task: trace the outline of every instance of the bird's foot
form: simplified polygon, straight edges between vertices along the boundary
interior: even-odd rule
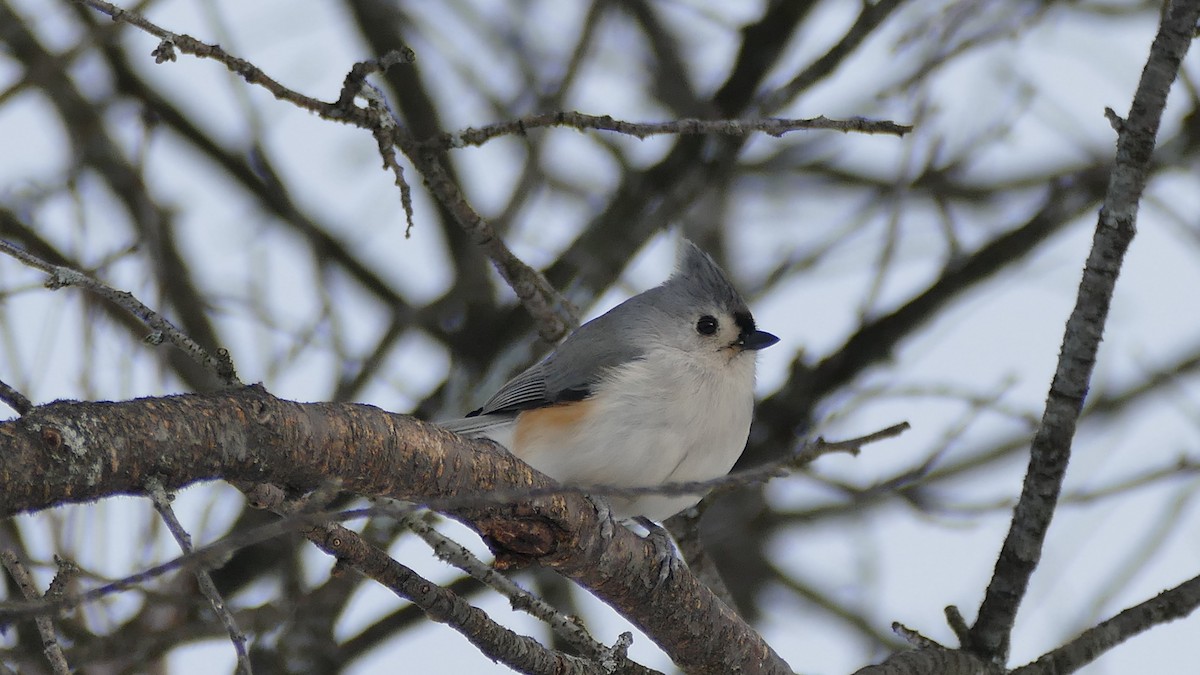
[[[606,540],[610,540],[613,536],[615,532],[616,522],[611,507],[606,498],[590,495],[585,495],[588,500],[596,511],[598,519],[601,521],[601,536]]]
[[[662,587],[669,578],[678,570],[683,570],[684,562],[676,554],[676,546],[668,531],[656,523],[642,516],[638,516],[633,519],[648,531],[644,538],[652,545],[658,569],[656,589]]]

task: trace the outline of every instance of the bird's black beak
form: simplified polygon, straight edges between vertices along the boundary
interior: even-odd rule
[[[756,351],[770,346],[778,342],[780,338],[770,333],[759,330],[755,330],[750,332],[742,334],[736,344],[744,350]]]

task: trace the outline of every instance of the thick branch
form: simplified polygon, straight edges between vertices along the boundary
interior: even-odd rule
[[[306,490],[336,479],[349,491],[435,505],[477,530],[491,545],[500,564],[539,563],[560,571],[618,610],[654,640],[688,673],[787,673],[791,670],[759,636],[690,574],[680,571],[660,583],[653,545],[623,528],[604,538],[594,506],[580,495],[544,496],[517,504],[486,503],[489,491],[548,488],[552,483],[491,443],[465,440],[437,426],[363,405],[318,403],[303,404],[277,399],[257,386],[218,394],[173,396],[116,403],[59,402],[37,408],[20,419],[0,424],[0,516],[119,494],[141,493],[152,478],[171,491],[194,481],[216,479],[270,483]]]

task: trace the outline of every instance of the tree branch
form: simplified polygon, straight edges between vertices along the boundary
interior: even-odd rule
[[[58,402],[37,408],[21,418],[0,425],[0,514],[6,515],[119,494],[142,493],[152,477],[170,491],[199,480],[217,479],[271,483],[309,491],[336,476],[345,490],[415,502],[434,503],[481,534],[496,553],[498,566],[538,563],[570,577],[632,621],[689,673],[791,673],[789,668],[761,637],[690,574],[681,571],[660,582],[654,546],[622,527],[606,538],[594,506],[579,494],[540,497],[514,504],[486,503],[488,490],[551,488],[554,484],[490,442],[466,440],[431,424],[363,405],[318,403],[301,404],[277,399],[257,386],[220,393],[97,403]]]
[[[1064,675],[1076,671],[1091,662],[1110,649],[1130,638],[1158,625],[1188,616],[1200,605],[1200,575],[1124,611],[1092,628],[1085,631],[1077,638],[1046,654],[1032,663],[1013,670],[1011,675]]]
[[[1135,234],[1136,217],[1167,96],[1191,41],[1200,12],[1200,0],[1178,0],[1168,4],[1132,103],[1128,119],[1120,126],[1115,163],[1074,308],[1065,328],[1062,348],[1040,425],[1033,440],[1030,461],[1021,495],[989,585],[966,649],[999,663],[1006,660],[1014,619],[1038,560],[1056,506],[1070,454],[1072,439],[1089,385],[1114,288],[1124,256]]]
[[[312,527],[302,532],[312,543],[344,564],[352,566],[420,607],[432,620],[449,625],[465,637],[489,658],[502,662],[522,672],[549,675],[569,674],[588,675],[605,675],[608,671],[598,663],[552,650],[534,640],[495,623],[484,611],[473,606],[451,591],[427,580],[408,567],[395,561],[384,552],[366,542],[355,532],[340,525],[332,524]]]
[[[38,616],[33,619],[42,642],[43,652],[54,675],[69,675],[71,669],[59,643],[56,630],[51,619],[45,616]],[[35,600],[41,597],[32,576],[12,551],[0,551],[0,561],[27,600]]]
[[[228,386],[240,384],[229,353],[223,349],[218,350],[215,356],[169,321],[127,292],[117,290],[70,267],[54,265],[6,241],[0,240],[0,252],[15,258],[24,264],[46,273],[49,277],[44,284],[53,291],[67,286],[76,286],[92,292],[123,309],[143,323],[153,332],[143,340],[149,344],[158,345],[165,340],[179,349],[195,362]]]
[[[0,399],[19,414],[23,415],[34,407],[31,401],[19,391],[1,380],[0,382]]]
[[[856,671],[854,675],[1003,675],[1004,669],[1000,666],[984,662],[978,657],[965,652],[938,647],[901,652],[894,655],[882,664],[867,666]]]
[[[650,675],[656,672],[629,660],[625,655],[594,640],[580,620],[576,617],[563,614],[535,594],[527,591],[474,555],[465,547],[442,534],[417,514],[408,513],[402,517],[402,525],[413,532],[427,543],[438,558],[460,569],[508,599],[513,608],[524,611],[548,624],[557,636],[579,653],[598,661],[609,661],[620,666],[622,672]]]
[[[807,119],[760,118],[739,120],[735,119],[717,120],[685,119],[654,123],[641,123],[618,120],[607,115],[599,116],[573,111],[562,111],[532,115],[475,129],[469,128],[422,141],[420,145],[442,149],[481,145],[492,139],[507,135],[523,135],[531,129],[559,126],[585,130],[589,129],[615,132],[641,139],[656,135],[715,135],[746,136],[754,132],[761,132],[778,138],[791,131],[819,129],[902,136],[912,131],[912,127],[885,120],[871,120],[859,117],[841,120],[827,118],[823,116]]]
[[[225,629],[234,647],[237,665],[236,672],[240,675],[252,675],[251,662],[246,647],[247,638],[239,627],[235,618],[214,583],[207,569],[197,567],[193,572],[201,591],[208,600]],[[166,492],[158,482],[152,478],[147,482],[148,494],[156,510],[184,554],[193,552],[192,538],[179,521],[171,504],[173,497]]]

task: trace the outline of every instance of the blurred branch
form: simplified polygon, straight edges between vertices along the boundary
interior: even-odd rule
[[[1145,531],[1129,549],[1106,579],[1096,585],[1100,590],[1086,608],[1082,607],[1080,625],[1089,626],[1095,624],[1106,608],[1111,606],[1118,596],[1128,592],[1134,579],[1152,569],[1170,545],[1172,535],[1178,535],[1187,522],[1182,516],[1185,511],[1192,508],[1200,495],[1194,480],[1188,485],[1180,486],[1175,495],[1147,521],[1155,525]],[[1187,536],[1186,529],[1183,536]]]
[[[214,356],[169,321],[142,303],[130,293],[116,290],[72,268],[51,264],[21,249],[6,241],[0,240],[0,253],[4,253],[31,267],[46,273],[49,277],[44,284],[53,291],[66,286],[76,286],[97,294],[133,315],[153,331],[144,341],[153,345],[161,344],[165,340],[179,349],[218,378],[228,386],[239,384],[232,361],[227,351],[222,349]]]
[[[1060,357],[1049,392],[1043,419],[1032,443],[1029,467],[1013,519],[966,648],[990,660],[1006,661],[1015,617],[1030,578],[1040,561],[1042,546],[1052,518],[1071,451],[1071,443],[1088,388],[1118,274],[1126,251],[1134,236],[1138,205],[1145,186],[1159,125],[1167,97],[1200,19],[1200,0],[1178,0],[1168,4],[1136,92],[1117,139],[1116,159],[1098,222],[1092,248],[1081,280],[1077,303],[1066,325]]]
[[[464,440],[438,427],[362,405],[293,403],[280,400],[255,387],[208,395],[186,395],[118,403],[55,403],[39,407],[20,419],[0,424],[0,475],[22,475],[0,492],[0,515],[44,508],[53,505],[145,490],[145,477],[156,476],[166,490],[212,478],[313,489],[338,476],[344,489],[409,501],[436,501],[507,488],[550,488],[553,483],[489,442]],[[539,563],[568,576],[619,611],[662,647],[682,668],[701,673],[723,673],[739,668],[748,673],[788,673],[792,672],[756,632],[684,570],[660,579],[655,546],[622,527],[606,536],[593,503],[581,496],[565,495],[483,508],[446,509],[487,539],[502,566]],[[657,589],[654,603],[646,602],[646,589]],[[325,544],[335,550],[337,544],[326,536]],[[715,631],[722,635],[720,642],[709,639]]]
[[[561,287],[572,281],[575,292],[593,298],[624,269],[635,252],[667,224],[679,220],[702,192],[724,189],[733,176],[731,166],[744,144],[746,137],[703,138],[681,136],[668,155],[649,169],[630,168],[622,172],[620,184],[613,190],[604,210],[590,221],[571,245],[546,272],[547,278]],[[736,118],[746,113],[767,76],[787,52],[787,47],[816,2],[769,2],[759,20],[741,27],[738,53],[724,81],[703,108],[705,113],[716,118]],[[841,62],[835,57],[828,63]]]
[[[616,5],[631,16],[637,27],[644,34],[647,45],[653,56],[653,62],[645,70],[653,79],[653,83],[647,90],[678,117],[711,117],[712,104],[703,98],[691,81],[690,67],[694,64],[684,54],[685,48],[660,17],[662,5],[651,0],[621,0],[615,3],[610,0],[598,0],[593,7],[601,9]],[[543,107],[542,109],[559,109],[561,105]]]
[[[862,3],[859,15],[840,40],[823,55],[795,76],[786,84],[760,97],[757,106],[768,113],[782,107],[829,75],[852,55],[866,38],[872,34],[878,26],[904,4],[904,0],[880,0],[873,3]]]
[[[174,60],[175,49],[194,56],[215,59],[250,84],[263,87],[277,98],[317,114],[326,119],[348,123],[376,134],[391,135],[392,144],[400,148],[424,175],[427,188],[448,210],[480,249],[484,251],[536,321],[544,339],[554,343],[578,323],[573,309],[541,275],[516,257],[482,217],[468,203],[455,182],[441,164],[438,154],[418,147],[410,133],[394,123],[394,117],[386,105],[373,105],[363,109],[342,101],[327,103],[284,87],[252,63],[230,54],[216,45],[210,45],[184,34],[178,34],[165,30],[141,16],[100,0],[75,0],[110,16],[116,21],[125,22],[163,40],[154,51],[157,63]],[[385,156],[385,164],[397,170],[394,160],[387,160],[391,145]],[[403,179],[397,171],[397,179],[403,192]]]
[[[998,464],[1010,459],[1028,444],[1028,434],[1016,432],[994,440],[985,446],[964,451],[922,471],[917,467],[906,467],[859,488],[842,482],[832,484],[843,493],[837,502],[810,507],[799,511],[776,511],[761,516],[762,525],[769,529],[775,529],[786,525],[848,516],[859,517],[897,497],[904,499],[925,512],[959,515],[1014,508],[1016,499],[977,503],[965,500],[956,502],[919,496],[927,488],[986,471],[995,471]],[[1080,419],[1097,425],[1118,423],[1124,415],[1133,414],[1136,406],[1200,367],[1200,353],[1190,351],[1120,390],[1092,390]],[[1200,464],[1186,456],[1113,483],[1092,488],[1081,488],[1062,494],[1060,504],[1085,504],[1153,485],[1194,475],[1200,468]],[[962,391],[961,398],[975,405],[985,403],[982,398],[972,402],[970,395]]]
[[[492,299],[494,292],[485,257],[445,206],[435,200],[434,213],[438,229],[445,241],[447,257],[453,281],[449,290],[415,316],[414,320],[442,341],[463,371],[476,375],[491,366],[496,354],[507,342],[498,336],[510,332],[526,333],[529,325],[525,314],[514,308],[497,307]],[[441,132],[439,101],[425,82],[417,63],[390,68],[383,78],[393,94],[394,110],[415,138],[423,139]],[[385,53],[400,44],[407,44],[413,33],[412,19],[409,15],[413,8],[404,4],[378,2],[374,0],[346,0],[346,5],[364,42],[371,53]],[[454,180],[459,180],[453,164],[446,160],[444,166]],[[434,407],[443,402],[440,396],[424,408]],[[522,198],[531,198],[535,191],[521,191]],[[437,72],[427,75],[436,82],[440,78]],[[479,335],[494,336],[489,340],[478,340]],[[495,226],[502,231],[503,219]]]
[[[301,210],[278,179],[268,159],[258,147],[243,155],[219,146],[176,107],[141,79],[113,45],[103,44],[103,53],[114,74],[116,86],[120,92],[141,102],[161,121],[197,151],[218,166],[265,210],[293,229],[307,240],[316,258],[333,261],[362,287],[403,318],[410,321],[414,312],[400,295],[378,274],[369,268],[330,233],[329,228]]]
[[[894,651],[902,649],[905,645],[893,637],[878,630],[868,618],[851,610],[812,584],[804,582],[777,566],[773,566],[771,570],[774,578],[788,590],[833,618],[842,622],[878,647]]]
[[[121,630],[109,635],[79,635],[67,653],[73,662],[88,664],[91,668],[108,668],[112,672],[144,672],[147,666],[160,661],[184,642],[228,639],[226,631],[208,612],[195,612],[196,606],[191,597],[147,592],[143,609]],[[269,603],[253,608],[242,609],[235,612],[239,625],[255,636],[277,629],[287,621],[287,612],[280,607],[281,603]]]
[[[72,670],[62,651],[53,622],[48,616],[36,616],[34,621],[42,641],[43,652],[52,670],[55,675],[69,675]],[[13,553],[4,549],[0,554],[0,561],[27,600],[38,600],[41,596],[32,577],[26,568]]]
[[[841,331],[844,342],[805,345],[778,391],[758,408],[749,448],[734,476],[645,490],[723,493],[712,510],[693,513],[730,584],[722,599],[750,622],[766,614],[785,545],[814,531],[869,526],[880,516],[922,519],[916,536],[1016,502],[1014,496],[967,497],[962,483],[1017,470],[1041,407],[1017,387],[988,402],[960,383],[911,407],[917,420],[932,406],[978,406],[963,423],[940,415],[926,448],[896,447],[902,458],[848,473],[802,468],[783,500],[763,483],[812,450],[813,420],[858,422],[912,392],[909,355],[923,357],[974,328],[979,318],[1072,254],[1061,246],[1103,196],[1112,161],[1101,147],[1108,124],[1073,105],[1042,107],[1057,75],[1010,57],[1009,50],[1056,19],[1091,20],[1114,9],[960,0],[928,5],[882,0],[826,11],[820,3],[775,1],[754,5],[597,0],[536,15],[516,5],[347,1],[329,6],[352,23],[325,26],[282,67],[253,68],[297,43],[266,32],[238,5],[208,10],[208,44],[171,33],[109,2],[23,4],[0,0],[0,44],[17,73],[0,100],[17,117],[29,105],[55,131],[29,135],[31,154],[4,191],[0,235],[42,259],[99,278],[128,275],[197,342],[215,351],[214,323],[245,350],[237,365],[281,386],[325,377],[336,400],[426,398],[416,407],[427,420],[458,414],[483,384],[525,364],[577,322],[573,307],[613,298],[624,273],[641,283],[640,251],[666,228],[679,227],[741,273],[750,304],[769,312],[794,293],[807,299],[795,319]],[[271,515],[245,508],[210,554],[183,555],[160,571],[206,569],[226,599],[252,584],[272,584],[271,606],[231,613],[254,642],[257,670],[283,670],[291,657],[311,672],[330,672],[374,650],[393,649],[424,613],[411,604],[340,640],[334,626],[376,582],[350,572],[312,581],[297,528],[370,515],[360,540],[384,552],[404,543],[391,510],[377,507],[313,513],[282,528],[256,529]],[[68,398],[126,398],[111,387],[145,389],[147,352],[136,352],[122,381],[105,380],[109,316],[140,337],[146,331],[124,311],[84,293],[80,317],[52,298],[23,315],[29,284],[25,272],[0,293],[0,354],[21,389],[71,386],[40,364],[52,349],[27,338],[82,324],[64,373],[84,388]],[[103,602],[54,620],[70,662],[80,668],[134,669],[195,639],[221,639],[221,627],[184,574],[139,586],[141,609],[127,619]],[[438,510],[481,512],[502,505],[490,530],[509,537],[497,560],[503,567],[578,551],[541,504],[572,506],[580,492],[622,493],[604,485],[504,484],[482,477],[480,485],[423,501]],[[837,114],[905,118],[923,133],[879,145],[831,133],[791,134],[784,141],[725,134],[770,113],[797,116],[815,85],[844,95]],[[1148,411],[1181,410],[1200,356],[1176,374],[1169,364],[1133,388],[1115,364],[1115,394],[1093,386],[1079,420],[1099,435]],[[1165,209],[1177,209],[1181,228],[1191,235],[1188,204],[1176,189],[1194,165],[1200,131],[1195,85],[1184,78],[1191,108],[1148,163]],[[1172,464],[1170,439],[1116,481],[1061,492],[1057,505],[1174,489],[1183,505],[1194,460]],[[410,186],[423,210],[419,244],[436,255],[402,271],[377,244],[394,236],[362,219],[411,210]],[[209,447],[214,464],[275,440],[275,424],[308,427],[317,416],[246,404],[239,409],[255,432]],[[369,172],[377,155],[398,191],[377,193],[379,171],[326,200],[345,176],[328,176],[312,191],[303,149],[325,152],[326,133],[341,134],[339,166]],[[959,665],[977,674],[997,666],[976,653],[948,651],[905,630],[915,648],[885,664],[915,674]],[[65,511],[54,510],[28,528],[20,517],[0,531],[0,547],[21,551],[19,528],[52,537],[57,550],[89,555]],[[236,252],[205,236],[191,199],[216,189],[238,215],[215,230],[245,233],[250,246]],[[224,64],[236,80],[203,66],[242,103],[214,114],[221,95],[207,80],[179,81],[180,67],[165,66],[191,47]],[[1099,622],[1096,605],[1129,579],[1110,577],[1066,609],[1076,630]],[[645,126],[567,111],[586,109],[615,84],[623,118],[682,120]],[[292,114],[264,89],[316,114],[311,138],[295,139],[269,112]],[[170,348],[157,351],[185,383],[200,391],[217,387],[210,374]],[[793,578],[873,641],[868,611]],[[857,297],[829,312],[819,304],[879,270],[861,317],[852,316]],[[623,582],[605,595],[611,604],[656,602],[668,589]],[[720,576],[699,564],[699,536],[679,543],[693,574],[719,592]],[[74,447],[67,436],[39,427],[43,455],[57,462]],[[368,461],[338,447],[320,471],[342,476]],[[325,48],[385,56],[329,72]],[[318,77],[335,84],[324,102],[279,84]],[[41,658],[33,622],[20,621],[15,639],[21,657]],[[1132,550],[1156,539],[1124,531],[1132,566],[1175,551]],[[577,651],[556,632],[540,646],[583,657],[609,649],[597,641]],[[543,584],[530,587],[568,623],[579,593],[562,603]],[[1019,158],[1030,128],[1052,131],[1056,143]],[[1115,309],[1107,345],[1128,355],[1133,327],[1116,327]],[[395,366],[437,375],[445,357],[451,376],[440,384],[396,374]],[[1016,382],[1040,355],[1005,353]],[[465,576],[446,588],[461,601],[485,589]],[[212,273],[234,265],[249,274],[249,287]],[[280,279],[295,280],[301,303],[277,295]],[[112,471],[137,470],[116,441]],[[1159,5],[1141,2],[1118,13],[1147,19]],[[1191,512],[1152,533],[1182,535]],[[958,109],[985,82],[987,106]],[[556,125],[560,117],[584,133],[526,131]],[[622,132],[678,134],[635,144]],[[132,17],[159,31],[153,39],[128,29]],[[91,618],[106,611],[113,630],[99,635]],[[862,578],[878,569],[873,556],[859,555]],[[154,0],[122,3],[154,17]],[[396,465],[395,454],[375,447],[373,461]],[[830,648],[860,654],[865,645],[850,640]],[[289,492],[310,486],[307,474],[281,487]],[[676,648],[698,654],[680,627]],[[451,463],[435,489],[462,475]],[[88,508],[83,518],[107,520],[108,510]],[[38,489],[61,494],[75,485],[50,483]],[[180,190],[176,178],[196,179],[195,193]],[[1039,57],[1083,47],[1034,48]],[[99,457],[80,473],[106,471]],[[856,63],[883,63],[855,75]]]
[[[330,104],[302,95],[283,86],[252,64],[229,54],[218,46],[206,44],[188,36],[170,32],[140,16],[99,0],[77,0],[120,21],[127,22],[163,40],[154,52],[159,63],[173,59],[175,49],[200,57],[218,60],[249,83],[264,87],[274,95],[330,119],[345,121],[378,133],[390,131],[395,145],[401,148],[425,176],[427,186],[493,261],[502,275],[537,321],[543,338],[553,343],[577,323],[572,310],[542,276],[515,257],[462,196],[457,184],[442,167],[440,157],[416,144],[406,130],[392,124],[393,118],[385,106],[369,106],[367,110],[353,108],[345,90],[335,103]],[[806,123],[810,125],[862,130],[885,128],[858,120],[838,124],[823,119]],[[762,128],[773,134],[787,129],[774,122],[764,122]],[[744,124],[731,125],[724,123],[720,127],[726,134]],[[682,128],[700,129],[702,123],[685,123]],[[398,170],[398,165],[385,154],[385,163]],[[404,182],[397,170],[397,181],[403,192]],[[346,82],[358,81],[355,70]],[[639,133],[652,131],[649,127],[641,127]],[[896,133],[900,130],[893,125],[889,132]]]
[[[806,423],[817,401],[846,384],[868,367],[888,358],[899,343],[936,316],[938,311],[987,278],[1027,255],[1093,202],[1090,188],[1099,178],[1096,169],[1082,171],[1074,180],[1064,180],[1052,185],[1039,211],[1021,225],[992,239],[965,258],[949,262],[940,276],[926,289],[892,312],[865,323],[837,349],[813,367],[798,359],[794,362],[785,387],[759,403],[756,419],[767,433],[757,440],[738,463],[745,464],[763,460],[770,449],[790,448],[797,424]]]
[[[152,579],[178,571],[213,570],[226,563],[233,553],[245,547],[297,530],[307,520],[325,521],[356,516],[361,514],[328,513],[314,512],[274,520],[266,524],[233,533],[207,545],[192,550],[166,562],[82,592],[64,593],[35,602],[23,602],[9,601],[0,603],[0,622],[30,617],[43,616],[67,610],[100,600],[110,595],[136,588]]]
[[[490,224],[479,215],[469,203],[452,177],[444,168],[438,152],[429,150],[419,150],[412,147],[413,138],[397,126],[393,130],[393,141],[402,148],[424,176],[426,186],[452,215],[473,241],[488,257],[535,321],[542,338],[548,342],[557,342],[579,324],[575,307],[559,294],[543,275],[519,260],[496,234]]]
[[[1062,493],[1058,502],[1062,505],[1084,505],[1107,500],[1112,497],[1123,495],[1145,488],[1158,486],[1166,482],[1194,477],[1200,473],[1200,460],[1182,457],[1177,460],[1164,466],[1145,470],[1122,480],[1088,489],[1080,488]],[[929,510],[963,515],[1013,509],[1017,503],[1015,499],[1005,499],[993,502],[926,505]],[[1141,545],[1134,548],[1139,552],[1149,554],[1151,547]],[[1104,588],[1116,588],[1112,584]]]
[[[1183,583],[1131,608],[1125,610],[1108,620],[1086,631],[1077,638],[1039,658],[1034,662],[1011,671],[1012,675],[1065,675],[1076,671],[1126,640],[1155,626],[1188,616],[1200,606],[1200,577],[1194,577]]]
[[[0,23],[5,29],[0,35],[14,57],[26,64],[39,89],[62,119],[71,144],[72,172],[91,167],[111,190],[137,231],[159,288],[163,291],[168,305],[174,308],[185,332],[198,343],[212,347],[222,343],[205,313],[207,303],[191,276],[190,268],[176,244],[170,212],[154,200],[137,168],[126,158],[126,154],[108,130],[100,110],[80,89],[65,68],[66,63],[48,50],[7,3],[0,2]],[[168,351],[166,356],[194,389],[207,390],[224,386],[224,382],[183,354]]]

